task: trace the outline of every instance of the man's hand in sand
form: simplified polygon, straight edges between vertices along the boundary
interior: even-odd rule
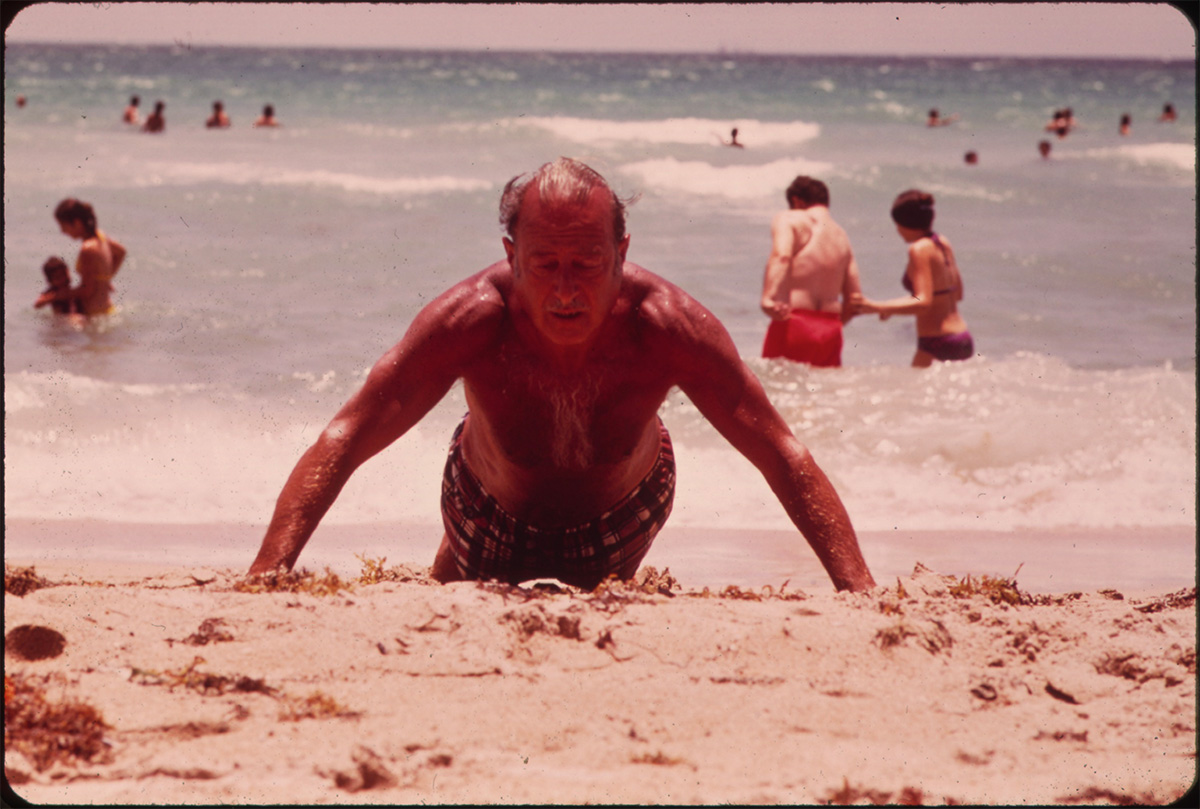
[[[727,440],[757,466],[840,590],[874,587],[847,514],[832,485],[771,404],[718,319],[679,288],[625,259],[631,238],[625,232],[624,205],[600,176],[582,163],[563,158],[507,185],[500,201],[506,258],[452,287],[418,314],[403,338],[374,366],[361,390],[346,403],[295,467],[284,487],[251,573],[293,566],[306,542],[355,469],[415,426],[461,378],[469,411],[454,434],[443,484],[442,509],[446,531],[431,571],[441,581],[493,578],[514,583],[545,576],[590,589],[611,574],[631,577],[671,510],[676,473],[670,438],[657,413],[671,388],[678,386]]]

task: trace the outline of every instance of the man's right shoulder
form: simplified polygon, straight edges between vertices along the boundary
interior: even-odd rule
[[[424,308],[418,317],[427,321],[431,320],[441,327],[452,330],[472,330],[497,326],[507,318],[507,300],[511,287],[511,274],[506,261],[500,261],[455,284]]]

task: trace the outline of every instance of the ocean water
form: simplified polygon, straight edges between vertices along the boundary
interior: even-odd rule
[[[964,60],[159,48],[9,44],[5,54],[5,518],[265,525],[292,464],[422,307],[451,284],[502,256],[495,204],[506,180],[563,154],[583,158],[632,197],[630,259],[682,286],[721,318],[781,412],[834,481],[859,531],[1196,526],[1195,68],[1192,62]],[[757,306],[772,214],[783,207],[783,189],[798,172],[822,177],[831,188],[833,215],[850,233],[869,297],[897,296],[906,252],[887,215],[895,194],[919,186],[938,197],[937,228],[955,243],[967,290],[962,306],[981,356],[921,372],[908,368],[916,336],[911,318],[858,318],[847,327],[843,369],[819,369],[757,358],[767,323]],[[789,521],[763,481],[676,391],[662,409],[676,442],[680,482],[672,525],[738,529],[786,529]],[[450,430],[466,408],[458,386],[421,425],[359,471],[325,519],[330,526],[403,522],[439,535],[438,491]],[[67,195],[92,202],[102,227],[130,251],[116,283],[117,314],[79,329],[30,306],[43,285],[39,266],[54,253],[73,263],[79,245],[57,231],[52,208]],[[147,136],[119,122],[128,96],[166,101],[167,133]],[[1062,141],[1042,131],[1055,108],[1071,105],[1081,127]],[[230,131],[207,131],[202,123],[218,97],[234,120]],[[283,129],[254,131],[249,125],[265,103],[274,104]],[[961,117],[952,127],[925,128],[930,107]],[[1180,111],[1176,124],[1155,121],[1168,100]],[[737,125],[744,151],[717,145]],[[1134,131],[1120,138],[1116,122],[1128,111]],[[1054,142],[1051,160],[1036,154],[1041,139]]]

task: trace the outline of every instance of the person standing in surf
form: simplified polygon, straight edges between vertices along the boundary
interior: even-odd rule
[[[139,122],[139,113],[140,97],[136,95],[131,97],[128,105],[124,111],[122,121],[127,124],[137,125]]]
[[[165,102],[157,100],[154,110],[147,118],[141,130],[147,133],[161,133],[165,132],[166,123],[165,120]]]
[[[934,360],[945,361],[967,360],[975,354],[973,339],[956,305],[965,297],[963,281],[950,241],[932,230],[934,215],[934,197],[917,189],[900,193],[893,204],[891,215],[900,236],[908,245],[908,263],[901,283],[910,295],[877,303],[859,295],[851,303],[857,312],[878,314],[881,321],[895,315],[915,315],[917,319],[917,348],[912,361],[912,367],[929,367]]]
[[[843,326],[854,314],[846,304],[853,295],[862,293],[858,268],[847,234],[830,216],[828,188],[821,180],[798,175],[785,192],[789,209],[774,216],[771,227],[772,245],[764,274],[761,308],[771,319],[762,350],[763,358],[783,358],[820,367],[837,367],[841,365]]]
[[[112,281],[126,257],[126,248],[98,229],[96,216],[91,205],[73,198],[63,199],[57,207],[54,215],[63,233],[82,242],[75,270],[80,275],[80,286],[51,289],[41,294],[35,303],[35,307],[50,305],[58,301],[78,300],[79,313],[90,316],[112,313],[114,307],[111,301]]]

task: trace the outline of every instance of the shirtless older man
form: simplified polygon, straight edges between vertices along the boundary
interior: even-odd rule
[[[785,192],[789,210],[777,214],[772,221],[772,247],[764,275],[761,309],[772,319],[764,343],[762,357],[767,358],[783,357],[821,367],[840,367],[843,342],[842,325],[855,315],[845,304],[854,294],[862,294],[858,268],[846,233],[829,214],[829,191],[822,181],[799,175]]]
[[[374,366],[362,388],[345,404],[289,475],[250,574],[291,566],[352,472],[419,422],[460,378],[469,409],[453,437],[442,486],[444,536],[431,571],[437,580],[496,579],[513,583],[546,576],[589,589],[611,574],[631,577],[671,510],[676,472],[669,435],[656,414],[672,386],[679,386],[718,430],[761,470],[788,513],[813,548],[838,589],[862,590],[874,586],[847,514],[831,484],[773,407],[716,318],[682,290],[625,259],[631,238],[625,232],[624,206],[600,175],[582,163],[564,158],[541,167],[531,178],[510,180],[500,200],[506,258],[459,283],[421,310],[401,340]]]

